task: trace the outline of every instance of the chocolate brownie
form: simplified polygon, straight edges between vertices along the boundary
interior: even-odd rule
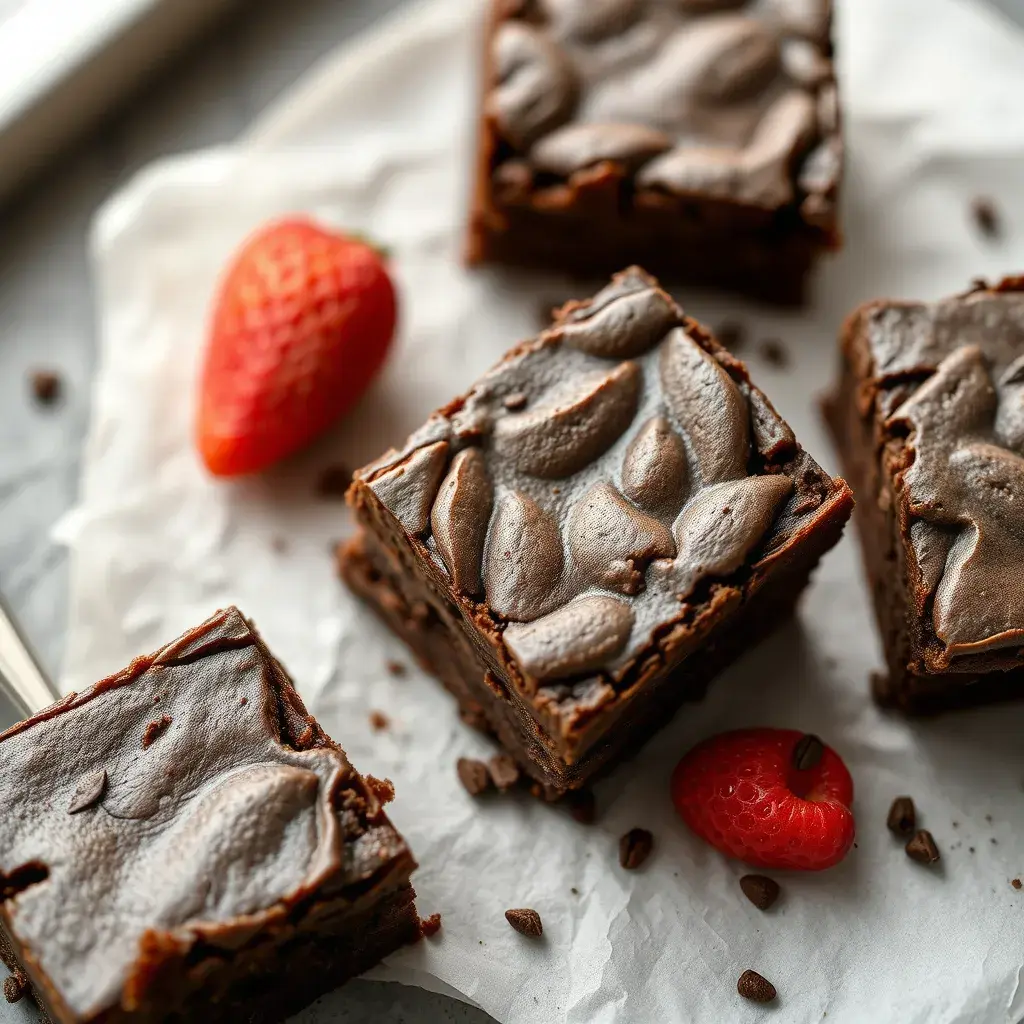
[[[859,500],[858,520],[863,554],[888,665],[888,675],[876,677],[876,696],[909,712],[926,712],[1024,694],[1024,278],[1011,278],[991,287],[980,284],[964,295],[932,303],[880,301],[861,306],[846,322],[841,339],[841,379],[825,410]]]
[[[577,787],[666,722],[681,701],[701,697],[710,677],[788,615],[820,556],[837,541],[853,505],[846,483],[831,478],[799,447],[790,429],[738,362],[646,275],[634,267],[590,301],[565,305],[551,328],[515,348],[465,394],[438,412],[402,447],[358,472],[348,496],[362,530],[340,553],[342,573],[459,699],[465,717],[492,730],[524,769],[556,795]]]
[[[830,0],[493,0],[486,37],[478,153],[467,249],[468,261],[506,263],[603,276],[635,261],[667,279],[733,288],[769,301],[794,304],[803,298],[805,277],[819,253],[840,247],[838,197],[844,159],[832,52]]]
[[[283,669],[238,610],[230,609],[80,695],[74,694],[0,735],[0,807],[0,955],[53,1022],[278,1021],[420,935],[410,877],[416,862],[382,809],[376,794],[306,710]]]

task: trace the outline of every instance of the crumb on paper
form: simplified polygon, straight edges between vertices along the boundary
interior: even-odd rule
[[[386,778],[382,779],[377,778],[371,775],[365,775],[366,785],[380,803],[385,805],[393,801],[395,797],[395,789],[391,780]]]
[[[382,731],[388,728],[390,724],[390,719],[386,714],[378,710],[372,710],[369,714],[369,721],[372,729],[377,732]]]
[[[435,913],[426,918],[421,920],[421,930],[423,935],[428,938],[432,937],[440,931],[441,927],[441,913]]]
[[[37,403],[44,406],[51,406],[60,398],[63,390],[62,378],[56,371],[48,369],[35,369],[30,375],[30,383],[33,396]]]

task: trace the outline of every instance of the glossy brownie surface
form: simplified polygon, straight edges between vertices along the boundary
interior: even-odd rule
[[[466,394],[430,419],[406,446],[358,473],[352,494],[362,519],[376,531],[371,503],[397,520],[436,585],[453,591],[500,673],[566,729],[591,717],[652,671],[673,645],[673,629],[687,630],[712,600],[713,583],[764,571],[813,530],[818,517],[849,500],[845,485],[828,477],[798,446],[792,432],[746,375],[745,368],[684,314],[655,281],[634,267],[588,302],[568,304],[550,329],[516,348]]]
[[[413,863],[406,846],[344,754],[308,715],[286,676],[241,614],[231,608],[85,693],[71,697],[0,736],[5,775],[0,782],[0,881],[4,882],[0,918],[10,946],[55,1020],[85,1020],[144,1001],[147,982],[162,956],[202,947],[228,959],[268,925],[279,925],[293,910],[324,896],[356,895],[375,880],[391,876],[388,889],[406,882]]]
[[[1024,646],[1024,452],[1024,281],[1011,279],[993,287],[980,286],[964,295],[934,303],[876,302],[862,308],[849,320],[844,337],[845,378],[831,418],[840,424],[841,443],[876,504],[892,509],[889,530],[896,532],[893,555],[901,564],[905,603],[881,614],[895,690],[915,689],[914,676],[964,675],[948,683],[967,685],[971,674],[1020,668]],[[859,417],[864,426],[860,437],[841,421],[844,407],[847,424]],[[864,535],[865,546],[883,543],[882,538]]]

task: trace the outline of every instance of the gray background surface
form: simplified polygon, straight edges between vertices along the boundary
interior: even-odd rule
[[[75,503],[81,448],[88,426],[91,381],[95,362],[95,331],[87,252],[89,220],[100,203],[136,171],[157,157],[230,141],[324,53],[409,0],[248,0],[240,13],[231,16],[99,126],[0,211],[0,461],[0,587],[49,673],[56,676],[62,655],[66,620],[67,565],[63,550],[49,539],[53,523]],[[330,1001],[340,1020],[354,1024],[486,1023],[490,1017],[453,1001],[399,986],[355,982]],[[35,368],[53,368],[63,376],[64,394],[57,406],[42,410],[33,403],[26,379]],[[36,1016],[22,1003],[13,1008],[0,1003],[1,1020],[34,1021]],[[1024,0],[990,0],[1023,21]],[[0,728],[13,717],[0,705]]]

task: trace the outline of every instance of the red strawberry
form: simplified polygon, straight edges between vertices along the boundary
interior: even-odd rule
[[[379,253],[365,242],[332,233],[305,219],[291,219],[269,224],[243,244],[222,281],[215,305],[201,382],[197,440],[203,460],[213,475],[230,476],[258,471],[306,445],[352,407],[381,368],[393,338],[396,319],[396,293]]]
[[[695,747],[678,763],[671,780],[672,800],[686,825],[721,852],[761,868],[819,870],[836,865],[846,854],[854,841],[854,822],[850,807],[853,797],[853,783],[848,771],[836,752],[798,731],[762,728],[734,731],[710,738]],[[793,754],[802,739],[802,758],[796,757],[804,767],[797,768]]]

